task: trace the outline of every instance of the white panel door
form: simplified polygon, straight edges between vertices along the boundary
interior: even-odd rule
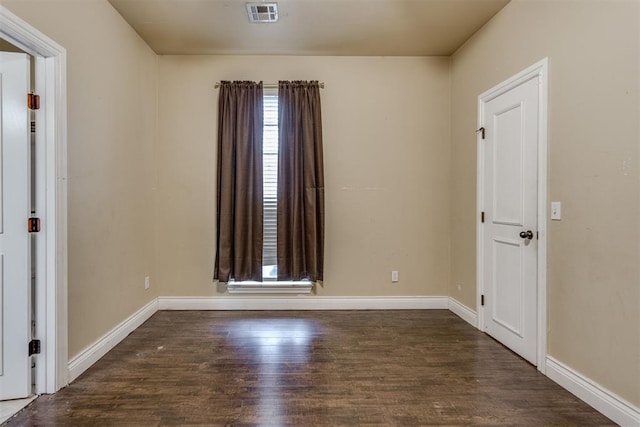
[[[30,340],[30,238],[27,228],[27,221],[30,215],[29,197],[30,193],[29,180],[30,160],[29,118],[26,101],[28,91],[29,73],[29,60],[27,54],[15,53],[0,53],[0,79],[1,109],[0,154],[2,172],[0,176],[0,298],[1,323],[0,334],[0,400],[26,397],[31,394],[30,365],[28,354],[28,344]]]
[[[482,142],[484,165],[482,204],[485,215],[482,237],[484,299],[484,326],[486,332],[535,365],[537,354],[537,190],[539,111],[539,84],[536,76],[509,90],[483,104],[485,138]]]

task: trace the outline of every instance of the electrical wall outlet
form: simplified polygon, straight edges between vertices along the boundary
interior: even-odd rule
[[[149,276],[145,276],[144,288],[147,289],[149,289],[150,285],[150,280]]]
[[[398,282],[399,280],[399,278],[398,271],[392,271],[391,275],[391,279],[392,283]]]
[[[457,289],[459,292],[462,291],[462,284],[457,284]]]

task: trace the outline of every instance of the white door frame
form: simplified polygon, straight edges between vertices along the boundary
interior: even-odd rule
[[[36,136],[36,157],[45,160],[36,162],[36,209],[41,220],[42,230],[36,237],[36,268],[38,272],[36,282],[36,337],[41,340],[41,354],[36,357],[36,393],[53,393],[68,383],[67,350],[67,163],[66,82],[66,50],[4,7],[0,5],[0,37],[35,57],[36,65],[36,86],[42,99],[41,108],[36,114],[37,129]]]
[[[547,261],[546,257],[547,249],[546,207],[547,203],[547,125],[548,103],[548,57],[540,61],[478,96],[478,128],[484,127],[484,104],[525,82],[533,78],[538,78],[539,84],[538,163],[537,177],[538,181],[538,192],[537,196],[538,210],[538,222],[537,269],[538,273],[537,287],[537,370],[546,373],[547,339]],[[480,223],[477,228],[477,276],[476,281],[477,285],[478,329],[485,331],[485,320],[484,311],[481,304],[481,297],[484,293],[484,256],[483,249],[484,227]],[[484,183],[484,149],[482,137],[482,133],[478,131],[477,144],[477,218],[481,219],[481,213],[485,210],[483,205]]]

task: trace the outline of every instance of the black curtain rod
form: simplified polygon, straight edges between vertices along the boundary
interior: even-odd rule
[[[263,87],[268,88],[277,88],[279,84],[275,83],[270,83],[268,84],[263,84]],[[319,85],[320,88],[324,89],[325,85],[325,83],[324,82],[320,82]],[[218,89],[220,86],[220,82],[216,82],[218,83],[215,83],[215,89]]]

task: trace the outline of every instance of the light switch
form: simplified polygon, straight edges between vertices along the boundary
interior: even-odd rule
[[[399,281],[398,271],[392,271],[392,273],[391,278],[393,283],[395,283]]]
[[[551,202],[551,219],[554,220],[561,220],[561,202],[557,201],[555,202]]]

